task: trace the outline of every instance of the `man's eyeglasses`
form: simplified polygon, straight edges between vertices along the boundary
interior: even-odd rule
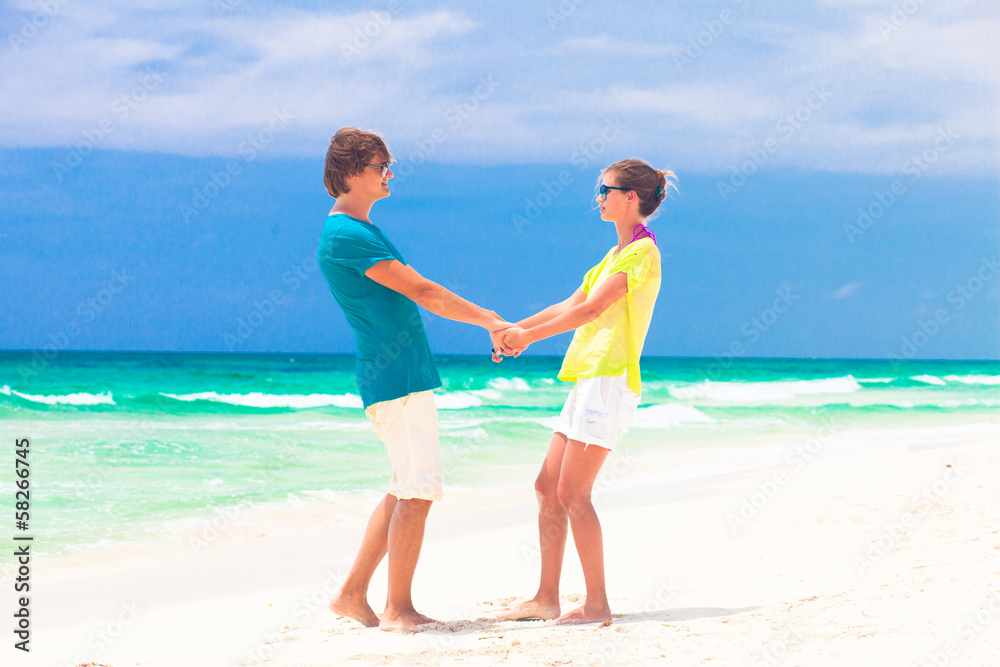
[[[390,164],[387,162],[380,165],[366,164],[367,167],[379,169],[381,170],[381,176],[384,178],[390,170]]]
[[[632,190],[629,188],[625,188],[605,185],[601,184],[598,188],[598,192],[599,196],[606,198],[609,190],[614,190],[627,191],[625,192]]]

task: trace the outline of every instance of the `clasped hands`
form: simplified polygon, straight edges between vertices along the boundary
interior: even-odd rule
[[[511,356],[516,357],[527,348],[530,343],[525,330],[515,324],[503,321],[500,326],[490,329],[491,341],[493,345],[492,360],[498,364],[504,356]]]

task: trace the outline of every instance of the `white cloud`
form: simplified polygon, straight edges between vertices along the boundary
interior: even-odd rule
[[[603,34],[596,36],[567,38],[558,47],[570,51],[586,51],[599,53],[606,57],[627,56],[646,60],[666,55],[672,56],[682,52],[682,46],[675,44],[654,44],[633,40],[623,40],[614,38],[607,34]]]
[[[705,19],[692,4],[649,14],[631,31],[607,8],[585,6],[551,30],[538,3],[514,3],[504,24],[485,7],[454,4],[455,9],[422,13],[401,4],[394,13],[278,8],[217,14],[194,2],[158,9],[158,3],[113,3],[98,9],[72,4],[18,51],[0,46],[0,146],[71,146],[109,117],[116,123],[101,146],[198,154],[230,154],[277,109],[287,108],[297,120],[271,151],[314,154],[336,128],[346,123],[381,129],[397,153],[412,149],[440,128],[447,133],[434,158],[491,162],[566,161],[615,117],[628,127],[614,147],[622,153],[661,153],[677,168],[725,172],[778,133],[782,122],[801,109],[813,87],[828,86],[832,97],[782,140],[768,165],[879,173],[899,171],[910,155],[924,150],[943,127],[961,137],[934,166],[941,173],[1000,171],[1000,61],[994,54],[1000,19],[995,4],[979,2],[929,3],[888,34],[878,23],[893,12],[892,4],[854,0],[793,17],[777,8],[753,5],[724,28],[694,60],[680,67],[675,59],[702,27]],[[111,107],[140,86],[150,68],[164,77],[121,121]],[[494,77],[500,84],[484,99],[472,99],[481,77]],[[456,124],[452,109],[471,98],[476,107]]]
[[[856,293],[860,286],[860,283],[855,282],[844,285],[832,293],[828,295],[830,298],[837,299],[845,299],[851,297]]]

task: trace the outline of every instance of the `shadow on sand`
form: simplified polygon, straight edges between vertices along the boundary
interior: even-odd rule
[[[482,617],[474,620],[441,621],[430,624],[422,633],[439,634],[470,634],[474,633],[497,634],[543,628],[554,627],[554,622],[540,620],[518,621],[504,621],[494,618]],[[612,625],[619,624],[650,622],[681,622],[709,618],[733,616],[757,610],[759,606],[735,608],[701,607],[645,611],[613,615]],[[598,627],[598,622],[589,624],[569,625],[564,627]]]

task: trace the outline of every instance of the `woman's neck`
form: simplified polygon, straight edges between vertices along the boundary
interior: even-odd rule
[[[643,225],[645,221],[641,216],[635,215],[628,215],[620,219],[615,221],[616,230],[618,235],[618,246],[616,250],[616,254],[622,250],[634,240],[634,231],[637,225]]]

